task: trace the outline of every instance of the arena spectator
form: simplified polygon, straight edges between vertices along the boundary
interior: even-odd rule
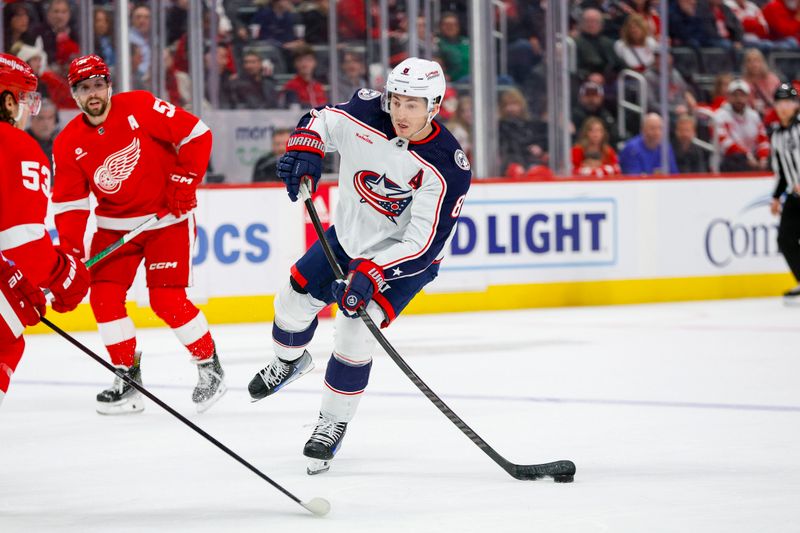
[[[328,26],[328,18],[329,0],[303,0],[296,8],[296,12],[305,28],[305,35],[304,40],[309,44],[314,44],[327,45],[329,41]]]
[[[353,51],[347,51],[342,54],[341,69],[341,76],[339,76],[339,95],[341,100],[346,100],[352,96],[359,88],[370,87],[366,78],[367,68],[363,54]]]
[[[672,55],[668,53],[667,63],[669,68],[667,101],[669,109],[670,118],[674,120],[679,114],[692,114],[697,102],[690,85],[673,65]],[[647,109],[653,112],[660,109],[661,88],[660,75],[660,50],[656,49],[654,61],[644,74],[648,85],[647,98]]]
[[[647,24],[649,36],[650,35],[656,38],[660,36],[661,22],[657,6],[657,0],[618,0],[620,1],[608,2],[608,17],[605,26],[605,34],[614,40],[620,35],[622,26],[630,15],[635,14],[643,17]]]
[[[130,77],[130,86],[131,90],[148,90],[150,75],[149,70],[142,72],[141,66],[143,61],[143,56],[142,49],[137,45],[130,41],[129,48],[131,72]]]
[[[108,66],[112,68],[115,64],[114,35],[113,17],[111,12],[103,7],[94,7],[94,41],[95,53],[102,57]]]
[[[615,145],[618,141],[617,123],[615,118],[605,105],[605,94],[602,85],[593,81],[586,81],[579,87],[577,104],[572,107],[572,127],[573,131],[577,131],[588,117],[598,117],[604,124],[604,126],[609,135],[611,144]]]
[[[663,122],[661,116],[655,113],[648,113],[643,120],[640,134],[630,139],[626,144],[620,155],[620,166],[623,174],[630,175],[648,175],[667,172],[673,174],[679,173],[672,148],[668,145],[668,157],[669,161],[667,170],[662,162],[661,146],[663,138]]]
[[[740,47],[743,34],[741,25],[735,15],[718,0],[678,0],[670,3],[670,13],[669,30],[673,46],[687,46],[695,48],[716,47],[727,49],[733,48],[735,44]]]
[[[372,38],[377,40],[380,36],[380,11],[378,2],[375,0],[338,0],[336,4],[339,35],[342,42],[353,41],[359,41],[363,42],[366,38],[367,30],[367,23],[366,10],[369,8],[372,22]]]
[[[268,5],[260,9],[253,17],[251,24],[260,26],[257,39],[281,47],[290,47],[294,45],[296,40],[295,29],[295,25],[300,24],[300,19],[295,12],[291,0],[274,0]]]
[[[728,85],[728,101],[715,113],[714,122],[720,149],[721,162],[720,170],[724,172],[736,172],[766,169],[770,150],[769,142],[764,125],[758,113],[747,104],[751,93],[748,83],[740,79],[735,79]]]
[[[674,138],[673,147],[677,166],[680,173],[704,173],[709,172],[709,152],[703,149],[695,143],[697,136],[697,124],[695,119],[692,115],[683,114],[677,118],[674,130]]]
[[[704,106],[714,112],[727,102],[727,92],[728,86],[735,78],[733,74],[729,72],[726,72],[715,75],[714,79],[710,97],[711,97],[709,104]]]
[[[729,42],[735,48],[741,48],[743,45],[743,39],[744,31],[741,23],[734,13],[724,2],[724,0],[700,0],[708,3],[713,21],[713,26],[719,39]]]
[[[609,144],[608,133],[602,120],[596,117],[588,117],[581,127],[577,142],[572,149],[572,157],[573,175],[586,176],[599,178],[618,175],[620,171],[617,154]]]
[[[4,51],[10,51],[16,46],[26,45],[33,46],[37,44],[37,36],[31,23],[31,9],[26,3],[21,2],[7,4],[4,9],[3,14],[4,33],[3,37]],[[40,38],[38,46],[42,46]]]
[[[473,103],[472,96],[468,94],[464,94],[457,97],[457,106],[453,115],[446,125],[447,129],[451,132],[469,158],[471,157],[473,116]]]
[[[29,64],[40,81],[37,91],[41,94],[43,98],[47,98],[53,102],[59,109],[76,109],[77,106],[72,96],[67,80],[59,74],[50,70],[46,52],[40,48],[26,45],[22,45],[17,53],[18,57]]]
[[[238,109],[268,109],[278,107],[278,94],[275,80],[272,76],[272,72],[270,63],[265,64],[261,56],[255,51],[244,52],[242,60],[242,68],[236,79],[231,81],[233,106]]]
[[[763,116],[767,114],[772,108],[774,103],[773,98],[774,93],[781,82],[777,75],[769,69],[763,54],[757,49],[748,49],[743,56],[742,67],[742,79],[747,82],[751,90],[749,101],[749,105]]]
[[[50,100],[44,99],[42,102],[40,112],[36,115],[31,117],[28,132],[38,143],[50,161],[52,166],[53,159],[52,155],[54,139],[59,132],[58,123],[58,114],[56,106]]]
[[[658,47],[658,43],[649,33],[649,28],[645,19],[637,14],[631,14],[626,20],[621,29],[620,38],[614,44],[614,50],[627,68],[643,73],[652,63],[655,57],[654,50]]]
[[[581,13],[580,32],[576,39],[577,71],[578,77],[583,81],[592,73],[601,73],[606,80],[613,80],[622,65],[617,55],[614,51],[614,41],[603,34],[603,13],[597,9],[589,8]]]
[[[131,19],[131,27],[129,33],[129,41],[138,48],[138,51],[141,55],[141,60],[138,64],[135,71],[142,80],[149,78],[149,74],[151,59],[150,36],[151,14],[149,6],[145,4],[139,4],[133,8],[130,15]]]
[[[725,4],[735,15],[739,20],[743,29],[743,42],[745,46],[755,46],[761,50],[766,51],[776,48],[790,48],[797,44],[794,40],[785,41],[787,40],[772,41],[770,33],[770,29],[759,5],[749,0],[725,0]]]
[[[797,0],[771,0],[761,8],[770,30],[770,38],[774,41],[782,41],[786,44],[792,47],[797,47],[800,42],[800,14],[799,5]]]
[[[541,63],[544,51],[542,44],[545,40],[545,13],[542,0],[531,2],[526,1],[508,2],[507,6],[514,10],[508,13],[508,72],[516,84],[521,85],[526,81],[535,66]]]
[[[233,82],[235,75],[231,68],[232,62],[230,48],[226,46],[216,46],[216,65],[219,76],[218,96],[219,100],[218,109],[230,109],[234,107],[234,95]],[[205,67],[205,78],[206,99],[210,100],[210,79],[211,73],[210,66],[212,59],[210,48],[204,55]]]
[[[51,69],[61,74],[66,74],[68,66],[72,59],[80,53],[76,21],[72,17],[72,10],[68,0],[52,0],[48,5],[44,24],[41,25],[37,32],[42,37],[44,50],[49,58]]]
[[[517,168],[519,173],[524,173],[534,166],[546,164],[548,160],[548,149],[547,126],[544,122],[532,118],[528,110],[527,102],[521,92],[515,88],[508,88],[501,93],[499,105],[499,113],[498,134],[500,158],[503,171],[508,175],[516,174],[511,168]]]
[[[314,51],[308,44],[295,49],[293,62],[296,75],[286,83],[281,94],[282,101],[288,106],[299,104],[303,108],[316,107],[327,103],[327,95],[321,83],[314,78],[317,61]]]
[[[281,180],[277,176],[276,171],[276,167],[278,160],[285,152],[285,147],[292,131],[291,129],[276,129],[273,133],[271,143],[271,152],[260,157],[255,163],[252,178],[253,183],[264,182],[280,182]]]
[[[438,38],[437,42],[439,54],[443,61],[443,70],[450,80],[456,82],[467,79],[470,72],[470,43],[468,38],[462,35],[458,16],[454,13],[448,12],[441,15]]]

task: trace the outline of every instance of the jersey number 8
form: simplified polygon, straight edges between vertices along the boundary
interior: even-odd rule
[[[49,168],[45,165],[40,165],[40,163],[35,161],[22,161],[21,164],[22,181],[25,188],[34,191],[42,190],[45,195],[49,197],[49,192],[51,173]]]

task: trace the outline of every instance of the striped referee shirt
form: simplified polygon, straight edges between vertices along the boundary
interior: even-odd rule
[[[780,125],[772,133],[770,142],[771,166],[777,178],[776,188],[773,193],[773,198],[778,198],[785,193],[790,194],[794,193],[796,187],[800,185],[800,115],[796,115],[787,127]]]

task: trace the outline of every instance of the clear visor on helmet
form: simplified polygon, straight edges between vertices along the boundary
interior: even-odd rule
[[[30,116],[37,116],[41,109],[41,97],[40,93],[36,92],[20,92],[19,97],[18,104],[27,106],[30,111]]]

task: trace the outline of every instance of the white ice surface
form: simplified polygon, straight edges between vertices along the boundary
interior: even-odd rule
[[[579,468],[574,484],[513,480],[446,419],[382,353],[375,358],[370,385],[329,474],[307,477],[301,450],[316,416],[326,361],[331,348],[332,322],[322,321],[311,347],[317,369],[275,396],[251,405],[245,386],[270,355],[270,324],[213,327],[230,388],[228,395],[204,415],[195,414],[189,397],[197,373],[169,329],[140,330],[145,386],[302,500],[327,497],[333,509],[326,518],[316,518],[150,401],[141,415],[105,418],[94,412],[94,395],[114,380],[109,372],[56,335],[28,336],[28,347],[0,411],[0,531],[104,531],[401,532],[800,532],[800,309],[785,309],[776,298],[732,301],[401,317],[386,335],[411,366],[471,427],[507,459],[521,464],[571,458]],[[97,334],[78,333],[74,336],[100,354],[106,355]]]

